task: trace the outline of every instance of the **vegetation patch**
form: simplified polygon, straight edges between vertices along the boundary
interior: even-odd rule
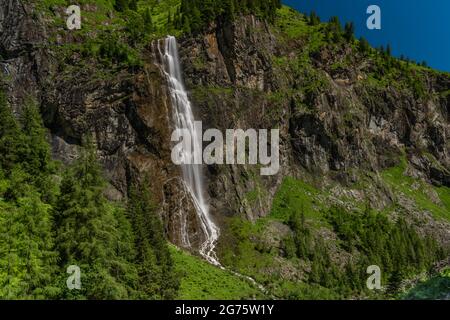
[[[171,245],[170,250],[175,264],[175,268],[182,277],[178,299],[187,300],[200,300],[204,299],[209,300],[217,300],[246,299],[263,298],[263,294],[247,280],[236,275],[230,272],[211,265],[205,261]]]
[[[408,197],[414,200],[419,209],[429,211],[437,218],[450,220],[450,188],[444,186],[440,187],[434,187],[421,180],[410,177],[405,175],[405,171],[407,167],[407,162],[406,158],[402,158],[400,165],[388,169],[382,172],[382,177],[393,190],[398,193],[399,192]],[[436,192],[441,202],[437,204],[430,199],[430,192]]]
[[[407,293],[401,296],[402,299],[409,300],[429,300],[448,299],[450,294],[450,269],[447,268],[438,275],[426,280],[422,281]]]

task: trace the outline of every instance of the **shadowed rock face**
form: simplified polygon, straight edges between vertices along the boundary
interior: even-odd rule
[[[251,220],[267,215],[274,195],[284,176],[314,176],[323,182],[337,181],[345,185],[359,180],[354,170],[374,172],[398,164],[402,150],[406,150],[409,163],[408,173],[438,185],[450,186],[450,155],[449,150],[450,120],[450,95],[426,99],[418,98],[406,91],[398,90],[394,86],[382,89],[366,85],[365,79],[371,67],[364,59],[355,54],[350,67],[338,70],[332,69],[330,60],[333,55],[352,55],[347,47],[334,54],[325,49],[313,57],[314,69],[321,71],[327,89],[277,96],[275,92],[285,92],[287,88],[302,88],[308,86],[308,77],[298,77],[288,68],[277,66],[273,61],[278,57],[293,57],[302,44],[296,41],[288,43],[279,41],[276,33],[271,26],[252,17],[245,17],[232,24],[212,25],[201,35],[180,39],[180,52],[185,81],[195,107],[196,118],[203,120],[204,128],[235,129],[280,128],[281,170],[277,176],[260,178],[258,168],[251,166],[211,166],[206,169],[211,212],[219,224],[225,216],[240,214]],[[45,122],[50,131],[54,157],[68,163],[76,158],[83,136],[92,132],[98,147],[98,154],[111,185],[107,193],[112,200],[125,197],[130,183],[146,174],[150,176],[155,200],[159,203],[169,239],[181,245],[179,209],[189,210],[188,228],[191,242],[197,247],[203,240],[192,204],[183,194],[179,179],[180,171],[170,160],[172,123],[170,102],[164,77],[157,65],[158,59],[149,44],[143,67],[135,70],[106,70],[92,62],[82,65],[82,57],[75,54],[64,61],[58,60],[53,48],[47,45],[48,27],[30,5],[18,0],[0,0],[0,65],[8,78],[4,83],[14,110],[20,112],[19,107],[27,95],[35,97],[40,103]],[[430,73],[426,80],[428,90],[434,92],[450,90],[450,77]],[[374,199],[381,207],[390,203],[390,195],[379,187],[374,180]],[[69,35],[60,42],[80,42]],[[253,190],[259,190],[257,198],[248,196]],[[423,155],[423,150],[432,155],[431,159]]]
[[[18,108],[26,95],[37,96],[40,92],[40,88],[48,72],[48,52],[40,47],[46,40],[47,35],[45,26],[36,19],[32,19],[32,7],[23,4],[20,0],[2,0],[0,3],[0,69],[9,80],[6,84],[6,89],[9,93],[11,106],[13,107],[14,111],[19,112]]]

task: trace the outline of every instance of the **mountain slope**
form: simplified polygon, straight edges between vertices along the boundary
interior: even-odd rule
[[[181,185],[179,168],[170,161],[171,108],[166,84],[158,66],[157,40],[169,33],[177,35],[184,76],[198,119],[203,120],[204,128],[237,129],[279,128],[281,132],[281,170],[277,176],[261,177],[257,166],[209,166],[206,170],[211,210],[222,230],[218,253],[225,267],[253,277],[278,298],[339,298],[380,296],[364,290],[365,269],[371,264],[380,265],[387,294],[394,294],[402,285],[401,280],[433,269],[433,263],[446,257],[450,243],[450,94],[450,76],[406,61],[400,61],[355,39],[336,22],[318,23],[289,8],[273,9],[274,15],[258,10],[239,9],[233,16],[219,14],[213,19],[200,19],[194,27],[185,25],[180,1],[161,1],[145,16],[153,1],[139,1],[137,10],[119,12],[112,1],[82,1],[83,29],[71,32],[65,30],[64,11],[67,1],[50,0],[26,2],[0,0],[3,11],[0,21],[0,51],[3,71],[2,82],[14,112],[19,113],[28,94],[38,99],[46,126],[50,129],[53,156],[68,165],[78,157],[80,145],[87,134],[92,134],[109,184],[105,193],[110,200],[126,201],[132,184],[146,176],[150,177],[150,186],[169,241],[180,245],[180,226],[175,213],[182,209],[187,211],[189,233],[194,253],[201,242],[201,230]],[[185,288],[194,287],[198,262],[172,251],[179,263],[192,262],[193,275],[184,283]],[[368,240],[348,218],[376,230],[379,220],[385,228]],[[243,291],[241,297],[253,295],[253,289],[242,283],[228,291]],[[216,297],[232,298],[225,289],[191,298]],[[392,240],[386,230],[392,230],[399,237]],[[405,253],[398,261],[392,251]],[[228,277],[219,271],[210,278]]]

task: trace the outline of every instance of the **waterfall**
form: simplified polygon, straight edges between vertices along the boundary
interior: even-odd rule
[[[160,49],[160,42],[158,42],[158,50],[162,60],[163,70],[167,80],[173,112],[174,128],[188,130],[192,138],[192,146],[189,148],[187,143],[178,151],[183,159],[192,159],[187,163],[194,163],[194,156],[202,158],[202,154],[195,155],[195,152],[203,153],[202,142],[202,133],[194,129],[194,117],[191,104],[184,86],[181,71],[176,38],[172,36],[168,36],[164,41],[164,50]],[[188,164],[181,164],[184,185],[186,190],[191,197],[194,205],[206,240],[202,244],[200,248],[200,254],[209,262],[215,265],[220,266],[214,250],[219,236],[219,229],[216,224],[212,221],[207,204],[205,200],[205,193],[202,169],[202,165]],[[181,238],[186,240],[186,245],[190,246],[185,223],[182,231],[181,229]]]

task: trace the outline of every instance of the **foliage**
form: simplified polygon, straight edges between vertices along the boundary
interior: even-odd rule
[[[163,226],[149,191],[150,181],[146,178],[143,182],[132,187],[130,193],[130,198],[128,202],[128,215],[132,223],[135,237],[136,257],[136,261],[139,279],[139,291],[142,295],[141,298],[150,299],[172,299],[176,297],[177,292],[179,285],[178,275],[174,272],[174,265],[164,234]]]
[[[444,253],[438,245],[435,239],[430,236],[420,236],[415,229],[402,218],[394,222],[384,215],[367,208],[364,213],[349,212],[336,206],[328,211],[327,218],[341,241],[342,248],[348,252],[359,254],[359,264],[363,266],[378,265],[383,271],[383,282],[388,284],[388,289],[395,294],[400,280],[427,270],[436,262],[444,257]],[[361,290],[367,276],[363,274],[359,282]]]
[[[62,168],[51,160],[49,147],[37,104],[30,100],[22,106],[18,122],[12,113],[4,94],[0,90],[0,135],[1,147],[4,152],[0,158],[0,299],[170,299],[177,296],[179,278],[175,273],[172,259],[165,240],[162,225],[153,205],[148,189],[140,186],[131,192],[127,212],[120,203],[109,202],[104,195],[106,185],[92,142],[88,139],[79,158],[73,165]],[[66,270],[69,265],[78,265],[81,270],[81,290],[69,290],[66,285],[67,275]]]
[[[447,299],[450,292],[450,269],[446,268],[437,275],[427,279],[419,282],[416,286],[401,296],[403,299],[410,300],[428,300]]]
[[[326,207],[328,194],[302,181],[287,177],[276,194],[269,217],[261,219],[253,224],[240,218],[231,218],[223,229],[219,249],[223,264],[241,273],[251,276],[270,290],[270,294],[283,299],[337,299],[359,297],[385,298],[397,295],[401,282],[429,270],[435,262],[444,258],[446,254],[432,237],[418,234],[415,226],[400,216],[395,221],[385,213],[375,211],[368,206],[360,210],[351,210],[338,206]],[[366,270],[369,265],[379,265],[382,271],[382,284],[385,290],[377,293],[367,290],[366,285],[367,276]],[[272,242],[274,236],[268,231],[280,222],[289,228],[290,232],[281,239],[281,246],[266,245],[267,241]],[[283,269],[290,265],[289,270],[295,266],[302,279],[296,281],[290,277],[280,275]],[[330,233],[336,235],[330,240],[322,235]]]
[[[450,188],[444,186],[438,187],[433,187],[420,180],[408,176],[404,174],[406,170],[407,164],[406,158],[402,158],[399,165],[385,170],[381,173],[383,178],[396,194],[402,194],[414,200],[417,207],[422,210],[426,210],[432,213],[437,218],[450,220]],[[429,194],[432,193],[436,193],[441,203],[436,203],[431,200]]]
[[[263,296],[259,290],[247,280],[236,275],[228,271],[217,268],[200,259],[178,249],[173,246],[169,246],[178,272],[183,276],[181,282],[180,291],[178,297],[180,299],[225,299],[225,300],[262,298]]]
[[[309,25],[314,26],[319,25],[321,21],[320,22],[320,17],[316,14],[317,13],[313,11],[310,13],[309,20]]]
[[[353,22],[349,22],[345,24],[344,33],[344,38],[348,41],[346,42],[351,42],[353,40],[354,36],[354,26]]]
[[[367,40],[363,37],[361,37],[358,43],[360,52],[365,53],[369,52],[370,48],[370,46]]]
[[[274,21],[276,13],[276,9],[281,7],[280,0],[226,0],[222,1],[212,0],[182,0],[180,9],[176,14],[175,19],[176,23],[176,27],[181,28],[186,32],[197,32],[216,19],[223,21],[232,21],[236,15],[243,14],[253,14],[270,21]]]
[[[132,262],[134,255],[134,250],[129,222],[125,218],[123,209],[107,201],[103,194],[103,190],[105,185],[92,143],[88,142],[78,161],[64,173],[60,189],[60,193],[55,210],[56,243],[60,256],[60,266],[64,269],[71,265],[78,265],[82,271],[82,289],[75,296],[65,288],[64,293],[65,298],[112,299],[125,299],[130,297],[136,285],[137,277],[136,269]]]
[[[57,255],[54,249],[54,243],[51,212],[51,201],[54,199],[51,186],[51,167],[48,146],[44,136],[41,122],[35,104],[30,104],[24,107],[23,115],[19,124],[12,114],[4,94],[0,91],[0,137],[2,152],[9,152],[0,156],[0,298],[6,299],[23,298],[52,298],[58,294],[58,290],[53,284],[56,268]]]

